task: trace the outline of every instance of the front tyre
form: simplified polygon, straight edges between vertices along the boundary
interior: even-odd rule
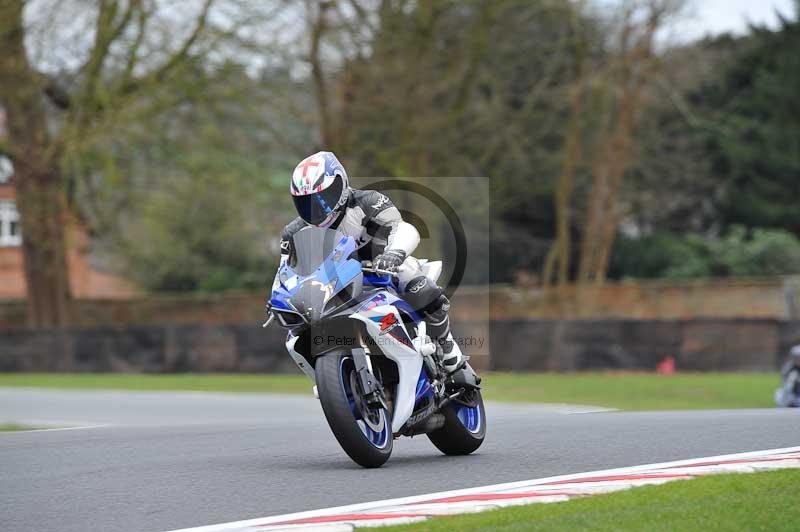
[[[427,434],[431,442],[442,452],[447,455],[466,455],[472,453],[480,447],[484,440],[486,432],[486,418],[485,409],[480,390],[474,390],[472,400],[467,404],[455,401],[445,406],[441,413],[445,416],[445,423],[441,428]]]
[[[392,452],[393,440],[390,417],[384,408],[375,408],[367,405],[363,399],[353,360],[348,351],[338,351],[317,358],[315,366],[316,380],[320,401],[327,421],[335,437],[348,456],[356,463],[367,468],[378,468],[387,461]]]

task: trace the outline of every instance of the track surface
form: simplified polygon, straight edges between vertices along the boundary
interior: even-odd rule
[[[113,424],[103,427],[61,431],[0,433],[0,529],[5,531],[112,532],[160,531],[452,489],[601,469],[795,445],[800,444],[800,409],[637,413],[612,412],[571,414],[565,408],[487,404],[489,433],[484,446],[473,457],[442,457],[424,437],[397,440],[393,457],[383,469],[366,471],[357,467],[341,452],[329,431],[317,401],[306,397],[251,395],[179,393],[86,392],[0,389],[0,422]]]

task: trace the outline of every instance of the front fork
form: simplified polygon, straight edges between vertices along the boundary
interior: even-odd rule
[[[369,360],[363,347],[357,347],[350,350],[353,359],[355,368],[362,392],[365,400],[368,405],[374,408],[384,408],[389,413],[390,411],[385,398],[383,387],[372,371],[370,366]]]

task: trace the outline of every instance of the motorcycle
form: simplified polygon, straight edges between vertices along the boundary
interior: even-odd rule
[[[782,369],[782,378],[781,387],[775,390],[774,397],[777,407],[800,407],[800,368],[791,361]]]
[[[366,468],[380,467],[390,458],[395,438],[425,434],[440,451],[448,455],[467,455],[479,448],[486,434],[486,415],[480,388],[480,379],[469,365],[449,376],[434,355],[436,346],[427,335],[425,322],[411,306],[397,295],[397,279],[391,272],[376,270],[369,261],[361,262],[355,258],[357,247],[354,239],[335,230],[309,226],[293,235],[290,256],[280,267],[276,275],[267,309],[268,317],[265,327],[274,320],[288,331],[285,344],[288,353],[297,365],[315,384],[314,388],[329,426],[341,447],[354,462]],[[425,275],[434,283],[441,272],[441,262],[420,261]]]

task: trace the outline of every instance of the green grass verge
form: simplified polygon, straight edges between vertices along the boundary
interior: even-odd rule
[[[12,432],[34,430],[39,428],[31,426],[11,423],[4,424],[0,423],[0,432]]]
[[[665,531],[796,531],[800,522],[800,507],[797,503],[797,487],[800,483],[800,470],[795,469],[747,474],[732,474],[711,476],[692,480],[672,482],[664,485],[643,487],[621,492],[593,496],[560,503],[530,505],[459,516],[436,518],[420,524],[380,528],[386,532],[424,532],[477,531],[485,532],[544,531]]]
[[[779,377],[777,373],[693,373],[669,375],[622,373],[530,374],[512,374],[504,373],[488,375],[483,384],[486,398],[500,401],[521,402],[570,403],[602,406],[627,410],[638,410],[742,408],[774,407],[773,393],[779,384]]]
[[[0,387],[24,387],[66,389],[99,390],[166,391],[198,391],[252,393],[303,393],[310,394],[313,385],[308,378],[302,375],[215,374],[146,374],[110,373],[0,373]]]
[[[593,405],[630,410],[645,410],[771,407],[773,390],[778,386],[778,375],[771,373],[716,373],[680,374],[669,376],[619,373],[535,374],[488,373],[484,375],[484,397],[489,400],[517,402],[561,403]],[[62,374],[0,373],[0,387],[37,387],[71,389],[174,390],[241,392],[297,393],[310,394],[312,384],[303,375],[166,374],[156,375],[124,374]]]

